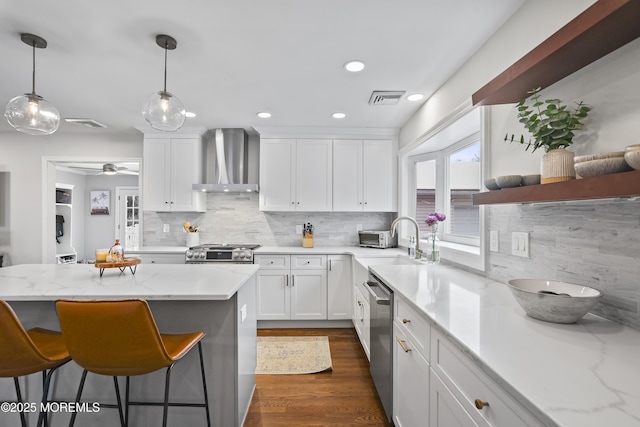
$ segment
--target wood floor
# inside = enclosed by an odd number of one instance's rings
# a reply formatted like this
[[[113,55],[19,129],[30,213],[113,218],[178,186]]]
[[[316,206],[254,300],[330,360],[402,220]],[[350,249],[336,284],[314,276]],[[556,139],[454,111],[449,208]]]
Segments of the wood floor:
[[[328,372],[304,375],[256,375],[256,388],[244,427],[329,426],[389,426],[369,372],[369,364],[354,329],[258,329],[258,336],[308,336],[327,335],[329,339],[333,370]]]

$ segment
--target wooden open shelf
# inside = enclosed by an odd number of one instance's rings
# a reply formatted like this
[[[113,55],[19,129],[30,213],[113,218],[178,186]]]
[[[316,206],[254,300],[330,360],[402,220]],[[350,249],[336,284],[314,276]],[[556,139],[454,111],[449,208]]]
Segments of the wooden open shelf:
[[[640,0],[599,0],[594,4],[472,95],[473,105],[488,105],[512,103],[518,102],[528,96],[527,92],[538,87],[545,88],[626,44],[640,37]]]
[[[473,194],[473,205],[523,203],[555,202],[598,199],[635,197],[640,196],[640,170],[634,171],[579,179],[549,184],[543,184],[511,188]]]

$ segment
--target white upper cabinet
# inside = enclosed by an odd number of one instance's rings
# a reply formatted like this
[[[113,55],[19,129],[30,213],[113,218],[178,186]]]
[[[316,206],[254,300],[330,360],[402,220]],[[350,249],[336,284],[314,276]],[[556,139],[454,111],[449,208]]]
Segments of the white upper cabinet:
[[[332,141],[325,139],[262,139],[260,150],[260,211],[311,211],[316,212],[332,210]]]
[[[193,183],[203,183],[203,146],[200,137],[180,138],[157,138],[145,137],[143,148],[143,208],[148,211],[202,212],[206,211],[206,194],[192,189]]]
[[[397,210],[396,193],[397,178],[396,177],[397,147],[395,142],[390,140],[333,140],[333,211],[352,211],[389,212]]]

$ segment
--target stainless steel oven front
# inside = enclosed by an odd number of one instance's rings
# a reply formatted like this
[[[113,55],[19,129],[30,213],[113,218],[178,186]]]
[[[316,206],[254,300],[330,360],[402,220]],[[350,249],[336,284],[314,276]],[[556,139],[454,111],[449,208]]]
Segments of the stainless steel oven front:
[[[257,244],[235,244],[224,243],[220,244],[207,244],[191,247],[185,252],[185,264],[219,263],[252,264],[254,256],[253,251],[261,245]]]

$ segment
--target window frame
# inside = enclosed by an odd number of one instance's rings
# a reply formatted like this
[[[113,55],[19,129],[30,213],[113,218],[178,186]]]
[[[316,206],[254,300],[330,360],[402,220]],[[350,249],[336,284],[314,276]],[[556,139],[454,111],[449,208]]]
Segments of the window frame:
[[[465,103],[436,125],[432,127],[430,131],[423,133],[420,138],[402,148],[399,154],[400,181],[401,185],[398,216],[404,215],[413,216],[416,211],[415,201],[416,190],[415,168],[413,162],[436,159],[436,187],[443,184],[438,184],[438,175],[441,175],[439,179],[444,180],[444,171],[442,167],[438,167],[438,160],[440,156],[440,166],[444,161],[443,152],[452,146],[442,147],[437,150],[429,151],[425,144],[432,138],[471,112],[475,108],[479,108],[480,124],[479,134],[481,159],[480,166],[480,177],[481,181],[486,178],[486,174],[490,169],[490,126],[491,122],[490,111],[487,107],[478,107]],[[441,241],[441,259],[481,272],[486,270],[485,260],[488,248],[486,226],[486,206],[482,205],[479,210],[480,216],[480,230],[479,244],[476,246],[444,240]],[[414,233],[403,226],[399,241],[402,245],[408,243],[408,237]],[[436,190],[436,211],[444,208],[444,192],[440,192],[440,201]],[[420,239],[423,245],[425,239]]]

